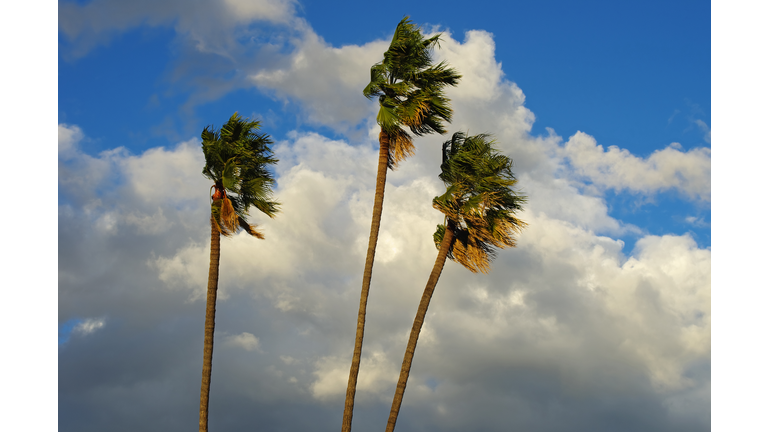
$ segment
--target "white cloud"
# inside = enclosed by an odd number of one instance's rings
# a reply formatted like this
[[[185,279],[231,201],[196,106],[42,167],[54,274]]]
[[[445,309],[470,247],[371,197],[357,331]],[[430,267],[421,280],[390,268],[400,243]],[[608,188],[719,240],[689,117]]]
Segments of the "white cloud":
[[[207,289],[207,280],[210,255],[210,244],[205,246],[193,243],[177,251],[172,258],[160,257],[148,261],[148,265],[158,270],[158,278],[171,288],[189,290],[189,300],[205,300]],[[219,292],[219,298],[226,299],[226,293]]]
[[[295,18],[295,1],[263,0],[256,3],[234,0],[222,0],[221,4],[190,7],[185,3],[172,2],[162,5],[122,6],[116,9],[111,0],[102,0],[81,7],[65,3],[60,14],[62,31],[74,40],[86,34],[106,35],[111,31],[122,31],[145,20],[150,25],[164,25],[176,19],[176,33],[195,43],[198,51],[218,53],[232,60],[224,68],[234,68],[238,82],[220,83],[206,81],[205,89],[191,96],[190,103],[195,104],[217,97],[239,86],[255,85],[263,91],[297,103],[304,111],[310,123],[329,126],[339,131],[349,132],[365,118],[371,119],[376,104],[362,98],[361,90],[367,82],[369,67],[380,60],[389,40],[378,40],[362,45],[330,46],[300,19]],[[533,138],[528,135],[535,117],[524,105],[525,97],[518,85],[506,80],[500,64],[495,59],[495,45],[492,34],[479,30],[467,31],[463,43],[454,39],[449,30],[443,32],[441,47],[434,52],[436,61],[446,61],[463,75],[461,85],[447,90],[456,111],[451,131],[490,132],[496,136],[502,149],[514,155],[517,167],[529,172],[536,181],[549,180],[562,163],[550,155],[555,137]],[[588,180],[598,191],[610,188],[644,194],[676,189],[693,199],[710,201],[710,150],[703,147],[683,152],[673,144],[643,159],[611,145],[606,151],[589,136],[580,132],[569,139],[559,156],[567,159],[578,177]],[[286,26],[273,34],[270,42],[263,41],[259,53],[250,52],[245,43],[238,42],[231,36],[241,30],[260,40],[264,37],[254,28],[246,30],[246,24],[264,20]],[[439,147],[434,144],[420,144],[433,147],[421,156],[434,161]],[[710,142],[710,129],[702,120],[694,120],[705,135],[705,141]],[[443,138],[431,137],[419,141],[434,143]]]
[[[66,159],[72,156],[77,151],[78,143],[85,137],[82,131],[77,125],[58,124],[58,148],[59,158],[63,158]]]
[[[633,255],[627,258],[623,254],[621,241],[598,236],[562,221],[545,218],[532,218],[530,227],[521,235],[519,249],[501,252],[489,276],[475,276],[449,263],[439,283],[425,326],[435,330],[432,347],[418,347],[416,381],[430,378],[462,387],[481,385],[493,386],[498,377],[539,364],[537,369],[561,376],[570,391],[585,395],[610,391],[612,384],[634,388],[632,376],[640,373],[662,395],[673,395],[685,389],[696,388],[702,384],[689,379],[688,370],[708,358],[711,350],[710,274],[711,252],[699,249],[689,236],[648,236],[639,241]],[[483,371],[470,371],[476,362],[481,362]]]
[[[709,144],[711,144],[711,132],[709,126],[703,121],[699,119],[695,119],[695,123],[700,129],[704,135],[704,140]]]
[[[366,355],[361,361],[360,372],[358,378],[357,391],[360,395],[358,400],[375,395],[384,400],[388,394],[383,392],[390,387],[392,382],[396,382],[399,372],[399,368],[389,360],[389,356],[380,351],[373,351],[370,355]],[[349,365],[350,359],[338,357],[324,357],[316,362],[314,374],[316,378],[310,386],[313,397],[322,400],[343,398],[345,393],[349,376]]]
[[[237,347],[243,349],[247,351],[253,351],[259,349],[259,339],[252,334],[247,332],[244,332],[237,335],[228,335],[224,337],[223,345],[230,347]]]
[[[124,174],[129,186],[135,194],[148,204],[157,205],[163,203],[178,204],[194,200],[204,200],[208,197],[209,187],[213,184],[203,177],[201,172],[205,162],[201,149],[199,139],[192,139],[178,144],[172,149],[158,148],[151,148],[139,156],[129,156],[121,161],[121,170]]]
[[[93,194],[99,185],[111,182],[117,174],[117,170],[115,164],[122,160],[128,153],[123,147],[102,151],[97,158],[80,152],[79,143],[86,138],[83,132],[77,125],[59,124],[58,129],[59,155],[59,185],[73,197],[91,202],[85,208],[99,206],[100,200]]]
[[[558,170],[569,169],[559,158],[566,158],[577,175],[587,179],[600,189],[611,188],[646,194],[672,189],[677,189],[694,199],[708,201],[710,192],[710,149],[699,148],[683,152],[674,144],[643,159],[611,145],[606,151],[589,136],[580,132],[569,139],[561,149],[559,138],[550,130],[550,137],[535,138],[528,136],[535,117],[524,105],[525,95],[515,84],[506,80],[500,65],[494,58],[495,45],[491,34],[483,31],[468,31],[463,42],[456,41],[447,30],[443,35],[441,45],[434,53],[436,61],[446,61],[463,75],[460,85],[446,91],[451,98],[455,113],[450,131],[489,132],[495,136],[501,149],[513,155],[517,167],[533,176],[533,180],[549,182]],[[387,45],[387,41],[378,41],[361,46],[330,47],[312,32],[307,32],[297,48],[281,67],[269,69],[261,69],[250,76],[262,90],[271,91],[302,104],[313,122],[330,125],[342,130],[357,123],[365,116],[370,117],[375,104],[364,100],[359,93],[368,80],[367,74],[349,75],[350,71],[366,71],[379,60]],[[439,159],[439,142],[446,137],[427,137],[416,140],[420,153],[414,158],[424,162]],[[373,126],[371,139],[379,131]],[[614,223],[610,229],[619,232]]]
[[[231,16],[240,22],[248,22],[256,20],[264,20],[281,23],[287,22],[294,16],[296,0],[224,0],[223,2]]]
[[[362,90],[367,84],[370,78],[369,70],[371,66],[380,60],[388,45],[383,41],[376,41],[360,46],[350,45],[336,48],[327,44],[313,32],[307,32],[298,43],[294,51],[281,67],[270,69],[266,68],[257,70],[251,73],[249,78],[260,89],[268,92],[273,92],[280,98],[298,101],[305,110],[311,123],[333,126],[346,129],[358,123],[372,111],[371,103],[362,95]]]
[[[633,338],[627,338],[624,348],[632,350],[649,370],[653,383],[663,389],[693,386],[684,375],[685,367],[695,361],[708,358],[711,351],[710,337],[711,333],[711,251],[699,249],[689,236],[668,236],[651,236],[641,239],[636,246],[638,258],[632,257],[621,267],[627,274],[626,279],[635,287],[634,291],[618,292],[611,300],[608,307],[614,307],[634,325],[635,333]]]
[[[237,36],[246,31],[247,25],[253,22],[264,21],[290,27],[304,24],[295,18],[295,0],[265,0],[247,1],[243,0],[187,1],[174,0],[159,2],[138,0],[126,3],[118,0],[95,0],[83,5],[67,2],[59,5],[59,28],[74,44],[73,56],[82,56],[98,44],[106,44],[114,35],[142,25],[157,26],[173,26],[179,35],[190,42],[200,52],[214,53],[227,57],[238,49]]]
[[[132,212],[125,215],[125,222],[129,225],[134,225],[140,234],[157,234],[163,231],[171,223],[165,216],[162,207],[158,207],[157,211],[153,215]]]
[[[86,335],[91,334],[105,326],[105,319],[101,318],[91,318],[83,321],[77,324],[73,329],[73,333],[82,335]]]
[[[434,57],[436,61],[445,61],[462,75],[459,85],[447,88],[446,93],[451,99],[454,110],[454,120],[450,126],[450,133],[457,131],[468,131],[472,134],[481,133],[490,133],[497,137],[502,150],[512,153],[516,160],[526,159],[531,149],[525,144],[532,138],[528,136],[535,118],[532,112],[524,106],[525,96],[520,88],[516,84],[505,79],[501,66],[495,59],[495,44],[490,33],[483,31],[468,31],[465,36],[463,43],[452,38],[450,32],[444,32],[440,49],[435,50]],[[533,149],[538,154],[542,149]]]
[[[689,216],[685,218],[685,222],[695,227],[706,227],[710,225],[703,219],[704,218],[694,216]]]
[[[655,151],[648,158],[643,159],[633,155],[627,150],[612,146],[605,150],[602,145],[598,145],[594,138],[582,132],[578,132],[565,143],[564,152],[577,174],[586,178],[599,187],[649,194],[672,189],[677,189],[694,199],[709,201],[711,192],[711,150],[707,148],[696,148],[683,153],[678,146],[672,145],[664,149]]]
[[[504,423],[512,410],[537,425],[553,402],[565,410],[576,406],[590,410],[607,398],[647,402],[647,406],[672,407],[696,419],[707,412],[709,391],[711,252],[685,235],[643,236],[640,230],[612,217],[600,192],[607,188],[647,194],[675,188],[697,199],[709,200],[709,150],[669,147],[643,159],[612,146],[605,150],[586,134],[577,134],[565,143],[552,130],[547,138],[528,136],[534,116],[524,105],[525,97],[519,88],[505,79],[493,53],[493,39],[485,32],[470,32],[461,44],[447,34],[439,54],[463,73],[468,86],[450,90],[456,113],[451,131],[494,132],[501,150],[513,156],[521,190],[531,198],[521,216],[528,224],[515,249],[500,251],[489,275],[472,274],[451,261],[446,264],[423,329],[408,388],[407,403],[428,424],[447,424],[460,429]],[[251,217],[267,234],[263,242],[242,234],[222,241],[219,307],[228,345],[246,350],[248,369],[220,369],[229,400],[272,398],[286,404],[342,400],[348,376],[363,263],[370,222],[376,166],[376,127],[365,128],[373,133],[354,144],[313,133],[294,133],[274,147],[278,159],[276,196],[283,210],[274,220],[255,213]],[[60,242],[60,296],[65,308],[98,308],[88,303],[95,293],[109,306],[80,316],[100,316],[117,311],[142,323],[147,313],[193,309],[201,324],[209,255],[208,183],[200,174],[202,156],[195,139],[133,156],[121,148],[94,156],[71,151],[84,136],[75,125],[60,125],[60,147],[73,156],[60,162],[60,193],[73,202],[60,208],[60,233],[76,232],[78,216],[101,223],[74,242]],[[430,236],[442,217],[430,204],[443,187],[438,179],[440,143],[446,136],[417,139],[417,154],[389,176],[371,292],[359,389],[361,404],[389,404],[416,306],[437,253]],[[292,90],[286,84],[309,73],[304,61],[328,55],[342,66],[356,64],[355,56],[381,54],[380,40],[360,47],[331,48],[311,37],[298,46],[282,69],[267,69],[258,84],[305,104],[318,122],[354,122],[357,117],[372,123],[372,111],[346,112],[341,100],[323,93]],[[138,267],[155,282],[131,298],[123,286],[136,277]],[[345,77],[338,94],[360,92],[358,78]],[[633,252],[626,251],[620,237],[629,232],[639,237]],[[338,72],[330,62],[318,66],[317,81]],[[114,280],[116,285],[88,291],[90,281]],[[258,327],[260,336],[238,331]],[[323,116],[336,111],[341,114],[328,121]],[[270,388],[267,397],[252,388]],[[157,322],[177,322],[173,314]],[[119,265],[97,261],[112,257]],[[592,181],[591,188],[576,180]]]
[[[495,62],[495,44],[492,34],[479,30],[471,30],[465,33],[464,43],[454,40],[450,31],[442,32],[440,47],[434,51],[434,56],[437,61],[445,61],[462,75],[459,85],[451,89],[451,96],[455,99],[465,101],[477,100],[488,101],[503,97],[503,93],[499,92],[499,86],[510,86],[511,82],[503,82],[503,73],[500,63]]]
[[[142,234],[155,234],[167,230],[175,224],[183,221],[168,216],[176,212],[198,207],[207,200],[210,183],[200,172],[205,162],[197,138],[181,142],[171,149],[153,148],[140,155],[133,155],[122,147],[101,152],[96,158],[79,150],[79,142],[86,138],[83,132],[77,125],[59,124],[59,185],[69,198],[81,201],[85,215],[92,219],[95,227],[105,233],[114,234],[122,228],[130,227]],[[118,187],[123,195],[121,200],[106,202],[101,195],[101,190]]]
[[[601,197],[581,193],[568,181],[564,179],[550,179],[546,181],[539,181],[526,173],[519,176],[519,181],[528,197],[527,210],[526,214],[543,214],[555,219],[564,220],[590,230],[617,235],[629,233],[641,233],[640,229],[629,224],[624,224],[608,215],[608,206]]]
[[[520,215],[531,225],[521,234],[517,250],[501,251],[490,276],[473,275],[454,263],[447,264],[423,332],[418,359],[421,365],[437,361],[441,366],[413,375],[415,394],[432,394],[424,380],[435,375],[443,382],[464,385],[454,368],[469,367],[473,359],[453,350],[487,353],[489,364],[479,380],[492,380],[492,375],[531,359],[544,359],[573,376],[571,386],[594,392],[594,382],[640,371],[663,394],[697,386],[684,376],[690,365],[709,357],[709,253],[687,236],[642,237],[631,256],[624,256],[623,241],[594,232],[624,232],[629,228],[607,215],[607,208],[598,197],[585,196],[563,179],[542,184],[526,174],[519,176],[535,208]],[[356,147],[313,134],[294,134],[291,141],[278,144],[276,151],[286,165],[279,168],[277,197],[283,204],[283,212],[274,219],[263,219],[267,240],[259,241],[242,234],[223,241],[220,287],[225,302],[234,287],[270,301],[275,310],[309,322],[337,323],[340,310],[353,309],[360,291],[356,274],[362,268],[372,202],[375,153],[372,147]],[[370,397],[387,398],[387,381],[399,363],[416,303],[436,254],[430,235],[442,216],[431,208],[431,200],[443,186],[418,162],[393,173],[392,183],[388,185],[376,264],[369,326],[373,329],[368,367],[372,370],[363,387]],[[165,284],[193,289],[197,300],[203,299],[208,259],[207,244],[194,240],[170,256],[160,256],[152,262]],[[327,352],[315,365],[315,378],[308,386],[313,396],[324,400],[342,395],[349,371],[345,344],[343,352]],[[291,353],[291,362],[309,362],[313,354],[304,353],[302,357]],[[602,369],[611,361],[624,365]],[[152,151],[141,156],[152,159]]]
[[[369,68],[381,60],[389,44],[389,39],[370,42],[361,46],[348,45],[337,48],[329,45],[309,29],[300,38],[295,40],[295,49],[288,57],[271,67],[256,65],[257,69],[249,74],[251,80],[262,90],[275,92],[277,96],[299,102],[306,111],[311,122],[335,127],[344,130],[371,116],[376,108],[375,103],[362,97],[362,90],[370,79]],[[483,31],[469,31],[463,43],[456,41],[447,30],[442,36],[440,48],[434,51],[435,61],[446,61],[463,75],[460,85],[447,91],[453,99],[475,109],[475,104],[492,102],[499,107],[514,107],[512,115],[504,114],[516,124],[509,126],[521,129],[515,135],[528,130],[533,121],[533,115],[523,107],[524,97],[521,90],[513,83],[504,80],[501,65],[494,60],[495,45],[491,34]]]

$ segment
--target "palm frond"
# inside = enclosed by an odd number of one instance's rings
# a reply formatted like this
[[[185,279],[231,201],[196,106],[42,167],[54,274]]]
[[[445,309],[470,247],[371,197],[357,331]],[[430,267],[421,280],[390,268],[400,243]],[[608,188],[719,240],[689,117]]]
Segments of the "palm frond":
[[[260,239],[265,239],[264,234],[257,229],[256,225],[252,225],[247,222],[244,218],[238,216],[238,223],[240,227],[250,235]]]
[[[447,226],[454,231],[455,241],[448,257],[460,263],[473,272],[487,272],[498,248],[516,247],[516,236],[527,224],[515,216],[527,199],[512,189],[517,183],[511,169],[513,160],[494,149],[494,141],[486,134],[470,136],[458,131],[443,145],[440,179],[446,184],[446,193],[433,199],[433,207],[446,215]],[[433,238],[443,237],[445,228],[439,226]]]
[[[460,229],[455,232],[456,240],[452,252],[454,256],[454,260],[462,265],[474,273],[480,272],[484,273],[488,273],[490,269],[490,263],[495,257],[495,250],[488,244],[468,230],[462,230]]]
[[[213,222],[216,224],[216,227],[221,234],[228,237],[233,234],[226,224],[222,221],[223,205],[224,199],[223,198],[219,199],[214,199],[211,206],[211,213]]]
[[[445,134],[444,122],[450,122],[452,117],[449,100],[442,91],[445,86],[455,86],[461,77],[458,73],[443,62],[434,65],[432,61],[432,49],[439,45],[440,34],[428,38],[424,37],[420,29],[406,16],[398,23],[389,47],[383,56],[383,60],[371,67],[371,81],[363,90],[363,94],[370,99],[378,97],[380,107],[377,117],[377,122],[390,138],[390,149],[396,154],[389,159],[389,168],[394,169],[398,163],[414,153],[411,137],[404,129],[409,129],[411,133],[419,136],[435,132]]]
[[[204,176],[214,181],[217,199],[212,202],[212,214],[220,232],[226,236],[233,234],[240,228],[245,229],[244,224],[250,227],[246,221],[249,208],[253,207],[273,218],[279,211],[280,204],[272,199],[273,174],[269,171],[270,166],[278,162],[271,151],[272,139],[266,134],[259,133],[260,123],[254,120],[244,119],[236,113],[217,131],[211,126],[206,127],[201,134],[203,151],[206,163],[203,169]]]
[[[391,168],[396,168],[398,164],[415,153],[415,147],[409,134],[402,129],[397,129],[389,135],[390,141],[390,147],[388,165]]]
[[[238,216],[233,206],[232,200],[225,196],[221,203],[221,209],[220,220],[219,222],[222,227],[222,234],[226,235],[236,232],[238,225]],[[228,234],[224,234],[225,232],[230,233]]]
[[[391,105],[381,105],[377,118],[377,122],[381,127],[383,131],[390,135],[397,134],[400,129],[401,120],[397,114],[395,106]]]

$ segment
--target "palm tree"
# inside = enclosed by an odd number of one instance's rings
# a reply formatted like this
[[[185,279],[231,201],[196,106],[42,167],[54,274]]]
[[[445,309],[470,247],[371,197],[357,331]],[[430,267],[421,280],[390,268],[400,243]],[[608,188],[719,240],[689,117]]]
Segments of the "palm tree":
[[[447,187],[446,193],[433,199],[433,207],[445,215],[444,223],[438,226],[433,238],[439,252],[421,299],[411,331],[393,401],[386,431],[393,432],[405,390],[417,342],[432,295],[447,258],[457,261],[471,271],[487,273],[490,269],[490,262],[495,256],[495,248],[512,247],[516,245],[514,234],[519,233],[526,224],[514,216],[526,199],[511,189],[517,182],[511,170],[513,160],[502,154],[498,153],[488,135],[484,134],[467,137],[460,132],[454,134],[452,139],[443,144],[443,159],[440,177]]]
[[[361,293],[354,350],[346,395],[342,427],[342,432],[350,432],[359,367],[361,358],[367,302],[374,258],[381,218],[387,169],[393,169],[407,157],[413,154],[413,140],[404,127],[418,136],[434,132],[444,134],[443,121],[450,122],[452,114],[448,99],[443,92],[443,88],[448,85],[455,86],[461,76],[443,62],[433,66],[431,51],[439,42],[440,34],[425,39],[420,29],[405,16],[398,24],[389,48],[384,54],[384,60],[371,67],[371,81],[362,92],[369,99],[378,98],[380,108],[376,119],[380,127],[379,142],[380,146],[373,213]]]
[[[208,411],[212,361],[216,303],[219,269],[220,247],[220,235],[230,236],[241,229],[250,235],[260,239],[264,238],[263,234],[245,220],[251,205],[270,217],[274,217],[278,211],[279,203],[272,200],[272,187],[274,183],[271,173],[267,169],[269,165],[277,162],[270,148],[272,141],[268,135],[258,133],[261,124],[257,121],[244,120],[236,112],[219,131],[213,130],[212,126],[206,127],[202,133],[202,147],[206,162],[203,171],[203,175],[214,182],[211,209],[211,245],[209,274],[207,292],[204,349],[200,405],[199,431],[203,432],[208,430]]]

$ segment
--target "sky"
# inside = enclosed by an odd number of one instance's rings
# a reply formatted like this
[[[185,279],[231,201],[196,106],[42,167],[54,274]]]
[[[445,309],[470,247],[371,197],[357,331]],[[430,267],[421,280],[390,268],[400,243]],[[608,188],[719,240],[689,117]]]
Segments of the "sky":
[[[252,214],[267,238],[259,241],[242,234],[223,240],[210,410],[210,429],[334,430],[340,427],[371,214],[378,145],[377,106],[362,95],[372,65],[381,59],[397,22],[407,14],[428,34],[443,34],[434,60],[447,62],[464,76],[457,87],[446,90],[455,113],[449,132],[493,133],[499,149],[512,158],[520,190],[528,197],[517,247],[500,251],[489,274],[473,274],[454,262],[446,263],[422,331],[396,430],[659,431],[710,431],[712,350],[712,17],[708,4],[699,2],[474,2],[442,2],[440,7],[389,1],[386,10],[365,3],[273,0],[156,1],[58,2],[57,74],[58,296],[57,426],[61,431],[186,430],[197,424],[209,242],[209,182],[201,174],[200,132],[208,125],[218,128],[235,112],[258,120],[274,140],[276,189],[283,211],[274,219]],[[385,425],[410,325],[436,255],[431,233],[443,217],[430,204],[445,189],[439,180],[440,146],[446,135],[417,138],[415,155],[389,173],[373,277],[353,428],[367,430]]]

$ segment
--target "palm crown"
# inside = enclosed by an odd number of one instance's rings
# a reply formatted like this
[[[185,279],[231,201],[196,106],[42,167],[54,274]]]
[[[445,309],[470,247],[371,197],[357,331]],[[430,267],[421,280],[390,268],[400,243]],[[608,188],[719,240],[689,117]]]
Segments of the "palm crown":
[[[438,226],[433,238],[438,248],[447,228],[453,231],[455,242],[449,251],[448,258],[457,261],[471,271],[487,273],[490,268],[490,263],[495,256],[495,248],[512,247],[516,245],[514,234],[520,232],[527,224],[514,216],[527,198],[511,189],[517,182],[512,172],[512,160],[495,149],[494,142],[489,135],[483,134],[468,137],[460,131],[443,144],[443,159],[440,177],[447,187],[446,193],[433,199],[433,207],[445,214],[445,223]]]
[[[242,118],[236,112],[218,132],[212,126],[206,127],[201,134],[203,151],[206,162],[202,174],[214,182],[211,208],[213,219],[222,235],[228,236],[233,234],[240,228],[257,238],[263,238],[262,234],[246,220],[249,208],[253,206],[270,217],[274,217],[278,211],[279,203],[272,200],[272,187],[274,183],[273,175],[266,169],[269,165],[277,162],[270,148],[272,141],[267,134],[259,134],[260,122]]]
[[[378,97],[380,106],[377,121],[390,140],[389,168],[393,168],[401,161],[413,154],[413,145],[411,137],[402,127],[408,127],[410,131],[418,136],[434,132],[445,133],[442,121],[450,122],[452,114],[448,99],[443,92],[443,88],[447,85],[455,86],[461,77],[454,69],[450,68],[443,62],[432,66],[431,49],[439,43],[440,34],[425,39],[419,28],[412,23],[408,17],[404,17],[396,28],[390,47],[384,54],[384,60],[371,67],[371,81],[362,92],[369,100]]]

